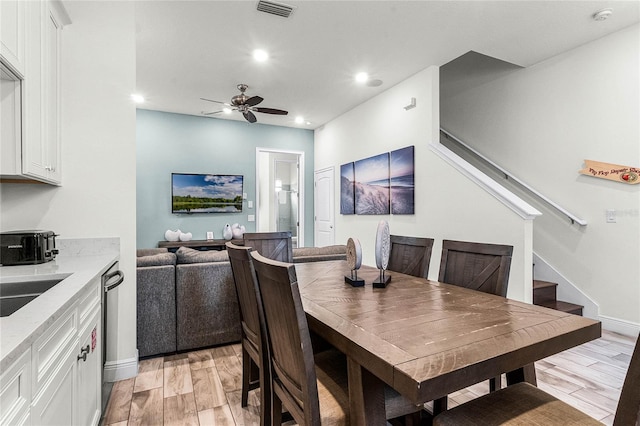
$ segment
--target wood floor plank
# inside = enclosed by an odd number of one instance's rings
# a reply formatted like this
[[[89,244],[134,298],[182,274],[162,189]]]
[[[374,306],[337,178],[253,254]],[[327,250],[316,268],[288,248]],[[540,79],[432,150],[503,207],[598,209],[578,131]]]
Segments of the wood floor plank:
[[[131,403],[135,379],[131,378],[114,383],[108,404],[105,410],[104,421],[105,424],[109,424],[116,423],[128,420],[130,416]]]
[[[164,370],[163,372],[164,362],[162,357],[144,360],[139,363],[139,368],[138,375],[135,379],[135,383],[133,391],[134,393],[156,388],[162,388],[163,384]]]
[[[239,390],[227,393],[227,398],[236,426],[254,426],[259,424],[260,420],[259,397],[258,392],[250,392],[249,395],[247,407],[241,407],[241,391]]]
[[[164,397],[166,398],[182,394],[193,393],[193,388],[191,374],[188,357],[167,361],[164,362]]]
[[[164,398],[164,426],[199,426],[198,414],[196,408],[194,393],[187,393],[185,394],[180,394],[166,398]]]
[[[259,424],[259,390],[250,392],[248,408],[240,407],[241,391],[241,345],[234,344],[225,346],[140,361],[138,378],[116,382],[102,424],[109,426],[159,425],[168,424],[182,425],[251,426]],[[622,382],[630,360],[629,352],[635,344],[635,338],[612,333],[605,330],[601,338],[540,361],[536,363],[539,387],[551,394],[608,425],[612,424]],[[453,407],[488,392],[488,380],[449,395],[449,406]],[[286,425],[294,426],[293,421]]]
[[[241,389],[242,373],[242,367],[240,359],[234,353],[229,356],[217,356],[213,359],[225,393],[236,391]]]
[[[134,426],[159,425],[163,424],[163,391],[161,387],[140,392],[133,394],[131,405],[131,409],[128,426]]]
[[[211,349],[206,349],[188,353],[188,357],[191,369],[194,370],[206,368],[210,368],[215,367],[213,356]]]
[[[222,406],[227,404],[227,399],[218,372],[216,368],[204,368],[206,369],[191,370],[194,391],[196,402],[196,407],[198,412]]]
[[[215,426],[235,426],[236,424],[229,405],[225,405],[217,407],[198,412],[198,416],[200,425]]]

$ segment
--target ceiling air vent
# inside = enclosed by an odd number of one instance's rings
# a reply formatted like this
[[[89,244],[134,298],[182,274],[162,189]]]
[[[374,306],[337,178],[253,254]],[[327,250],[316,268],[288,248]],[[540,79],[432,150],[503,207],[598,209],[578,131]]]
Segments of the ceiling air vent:
[[[257,5],[257,10],[263,12],[287,18],[293,13],[294,7],[286,4],[272,2],[270,1],[260,0]]]

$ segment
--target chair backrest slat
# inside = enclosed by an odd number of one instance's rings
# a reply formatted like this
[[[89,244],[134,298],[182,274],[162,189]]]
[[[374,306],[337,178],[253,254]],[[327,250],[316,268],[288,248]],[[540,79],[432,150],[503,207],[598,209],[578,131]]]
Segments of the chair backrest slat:
[[[320,424],[320,415],[314,358],[309,330],[298,287],[297,279],[294,265],[272,260],[254,251],[251,255],[256,273],[263,310],[263,316],[267,337],[268,351],[270,355],[273,390],[296,421],[302,425]]]
[[[388,266],[388,270],[424,278],[428,277],[429,266],[434,240],[430,238],[411,237],[391,235],[390,240],[391,245]]]
[[[617,426],[636,425],[640,424],[640,336],[639,334],[631,359],[624,383],[622,389],[617,409],[615,415],[613,425]]]
[[[438,281],[506,297],[511,259],[513,246],[470,242],[444,240]]]
[[[244,245],[249,246],[266,258],[283,262],[292,263],[293,259],[292,238],[291,231],[285,232],[246,233],[244,233]]]

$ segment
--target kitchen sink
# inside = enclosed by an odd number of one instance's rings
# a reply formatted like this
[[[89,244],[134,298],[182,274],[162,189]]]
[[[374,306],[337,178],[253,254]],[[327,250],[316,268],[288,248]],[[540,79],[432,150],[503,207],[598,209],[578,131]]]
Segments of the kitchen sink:
[[[6,282],[0,282],[0,317],[5,317],[12,314],[63,280],[66,276],[61,278],[41,280]]]

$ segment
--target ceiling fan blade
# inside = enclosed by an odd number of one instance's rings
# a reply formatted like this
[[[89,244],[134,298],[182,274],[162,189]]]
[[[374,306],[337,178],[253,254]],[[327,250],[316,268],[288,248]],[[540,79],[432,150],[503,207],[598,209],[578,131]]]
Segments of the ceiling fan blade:
[[[250,106],[254,106],[262,102],[263,100],[263,98],[259,96],[252,96],[245,101],[244,105]]]
[[[270,114],[281,115],[287,115],[289,111],[286,111],[278,109],[259,107],[254,107],[256,108],[252,108],[252,110],[257,112]]]
[[[222,112],[224,111],[218,111],[208,112],[202,111],[202,114],[206,116],[217,114]]]
[[[232,106],[229,103],[220,101],[213,100],[205,98],[199,98],[202,100],[217,103],[229,106]]]
[[[251,123],[255,123],[257,120],[254,114],[250,111],[243,111],[243,114],[246,120]]]

